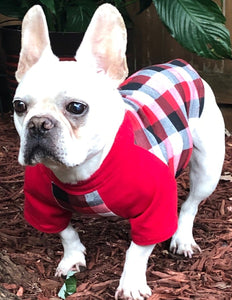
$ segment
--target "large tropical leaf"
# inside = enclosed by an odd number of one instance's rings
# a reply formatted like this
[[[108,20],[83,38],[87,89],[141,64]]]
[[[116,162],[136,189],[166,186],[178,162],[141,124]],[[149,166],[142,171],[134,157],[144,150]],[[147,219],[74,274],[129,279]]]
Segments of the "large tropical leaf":
[[[217,4],[211,0],[152,0],[155,6],[158,14],[163,22],[167,27],[172,36],[184,47],[193,52],[198,54],[198,55],[213,59],[232,58],[231,51],[230,36],[228,31],[225,26],[225,18]]]

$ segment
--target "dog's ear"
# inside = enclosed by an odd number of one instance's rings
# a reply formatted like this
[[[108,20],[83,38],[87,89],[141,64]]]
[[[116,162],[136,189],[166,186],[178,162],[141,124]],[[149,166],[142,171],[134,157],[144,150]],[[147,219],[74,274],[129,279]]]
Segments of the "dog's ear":
[[[48,54],[54,56],[51,49],[49,35],[45,16],[41,6],[36,5],[29,9],[24,18],[22,24],[21,48],[18,66],[16,73],[16,78],[19,83],[23,76],[40,58],[46,48]]]
[[[95,68],[97,72],[103,72],[109,76],[114,81],[117,86],[125,79],[128,74],[127,62],[126,61],[126,56],[127,34],[125,25],[122,17],[117,9],[113,6],[109,4],[102,4],[96,11],[92,19],[81,44],[76,54],[76,60],[83,63],[86,67],[90,66]]]

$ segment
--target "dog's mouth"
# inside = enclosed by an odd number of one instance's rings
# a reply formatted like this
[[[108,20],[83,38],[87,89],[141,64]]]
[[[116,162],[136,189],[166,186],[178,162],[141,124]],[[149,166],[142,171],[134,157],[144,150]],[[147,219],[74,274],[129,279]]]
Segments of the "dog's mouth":
[[[25,139],[22,143],[21,148],[23,156],[23,163],[26,165],[34,165],[38,163],[49,164],[60,164],[64,165],[64,152],[62,147],[58,147],[57,145],[62,144],[58,136],[58,128],[57,122],[54,118],[50,116],[45,116],[39,117],[33,116],[28,123],[26,132]]]
[[[59,164],[63,164],[62,163],[60,159],[54,152],[47,148],[45,148],[39,145],[29,149],[27,147],[24,156],[24,160],[26,165],[34,165],[38,163],[43,163],[47,161],[51,161]]]
[[[58,123],[55,119],[50,116],[48,117],[44,116],[42,117],[35,117],[31,118],[27,125],[25,135],[21,139],[19,162],[23,165],[35,165],[39,163],[43,164],[49,168],[56,168],[60,166],[73,167],[79,165],[74,161],[74,162],[70,159],[68,150],[67,152],[66,145],[64,135]]]
[[[34,165],[38,163],[47,163],[52,162],[56,164],[64,164],[62,161],[62,153],[61,149],[58,149],[55,145],[51,139],[42,139],[44,138],[38,139],[28,138],[24,148],[24,161],[25,165]]]

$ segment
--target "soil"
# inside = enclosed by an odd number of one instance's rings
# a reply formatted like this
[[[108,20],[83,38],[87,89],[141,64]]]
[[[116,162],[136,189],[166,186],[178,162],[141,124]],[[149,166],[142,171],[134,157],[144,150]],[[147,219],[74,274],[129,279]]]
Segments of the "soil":
[[[0,117],[0,255],[0,299],[51,300],[58,300],[58,292],[65,280],[54,276],[56,267],[63,254],[63,250],[58,235],[52,235],[40,233],[25,222],[23,215],[23,187],[24,169],[18,164],[17,159],[19,147],[19,140],[13,124],[12,115],[6,114]],[[147,273],[148,282],[153,291],[152,300],[159,299],[232,299],[232,166],[231,162],[232,152],[232,137],[226,136],[226,156],[221,179],[215,193],[202,203],[195,221],[194,234],[196,241],[202,249],[202,253],[197,253],[190,259],[175,255],[168,251],[169,241],[157,245],[150,258]],[[114,299],[114,295],[122,270],[126,251],[130,242],[128,221],[119,219],[93,218],[82,217],[73,219],[73,224],[80,234],[83,243],[87,249],[87,267],[76,275],[77,279],[77,289],[75,294],[66,299],[79,299],[86,300],[95,299],[106,300]],[[186,170],[178,179],[178,184],[180,203],[184,200],[188,192],[188,171]]]

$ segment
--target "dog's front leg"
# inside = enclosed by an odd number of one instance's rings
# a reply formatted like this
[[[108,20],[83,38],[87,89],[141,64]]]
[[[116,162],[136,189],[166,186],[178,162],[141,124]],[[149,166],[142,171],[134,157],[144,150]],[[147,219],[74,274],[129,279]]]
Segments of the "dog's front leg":
[[[126,258],[122,275],[121,276],[120,283],[115,295],[116,300],[120,298],[123,299],[138,300],[142,300],[148,298],[151,294],[151,290],[147,284],[146,275],[147,263],[150,255],[155,245],[140,246],[132,242],[126,254]]]
[[[82,266],[86,266],[85,255],[85,248],[81,242],[78,234],[70,224],[67,228],[60,232],[61,239],[64,250],[64,255],[57,268],[55,276],[67,275],[68,271],[73,269],[78,271],[79,272],[80,271],[79,267]]]

